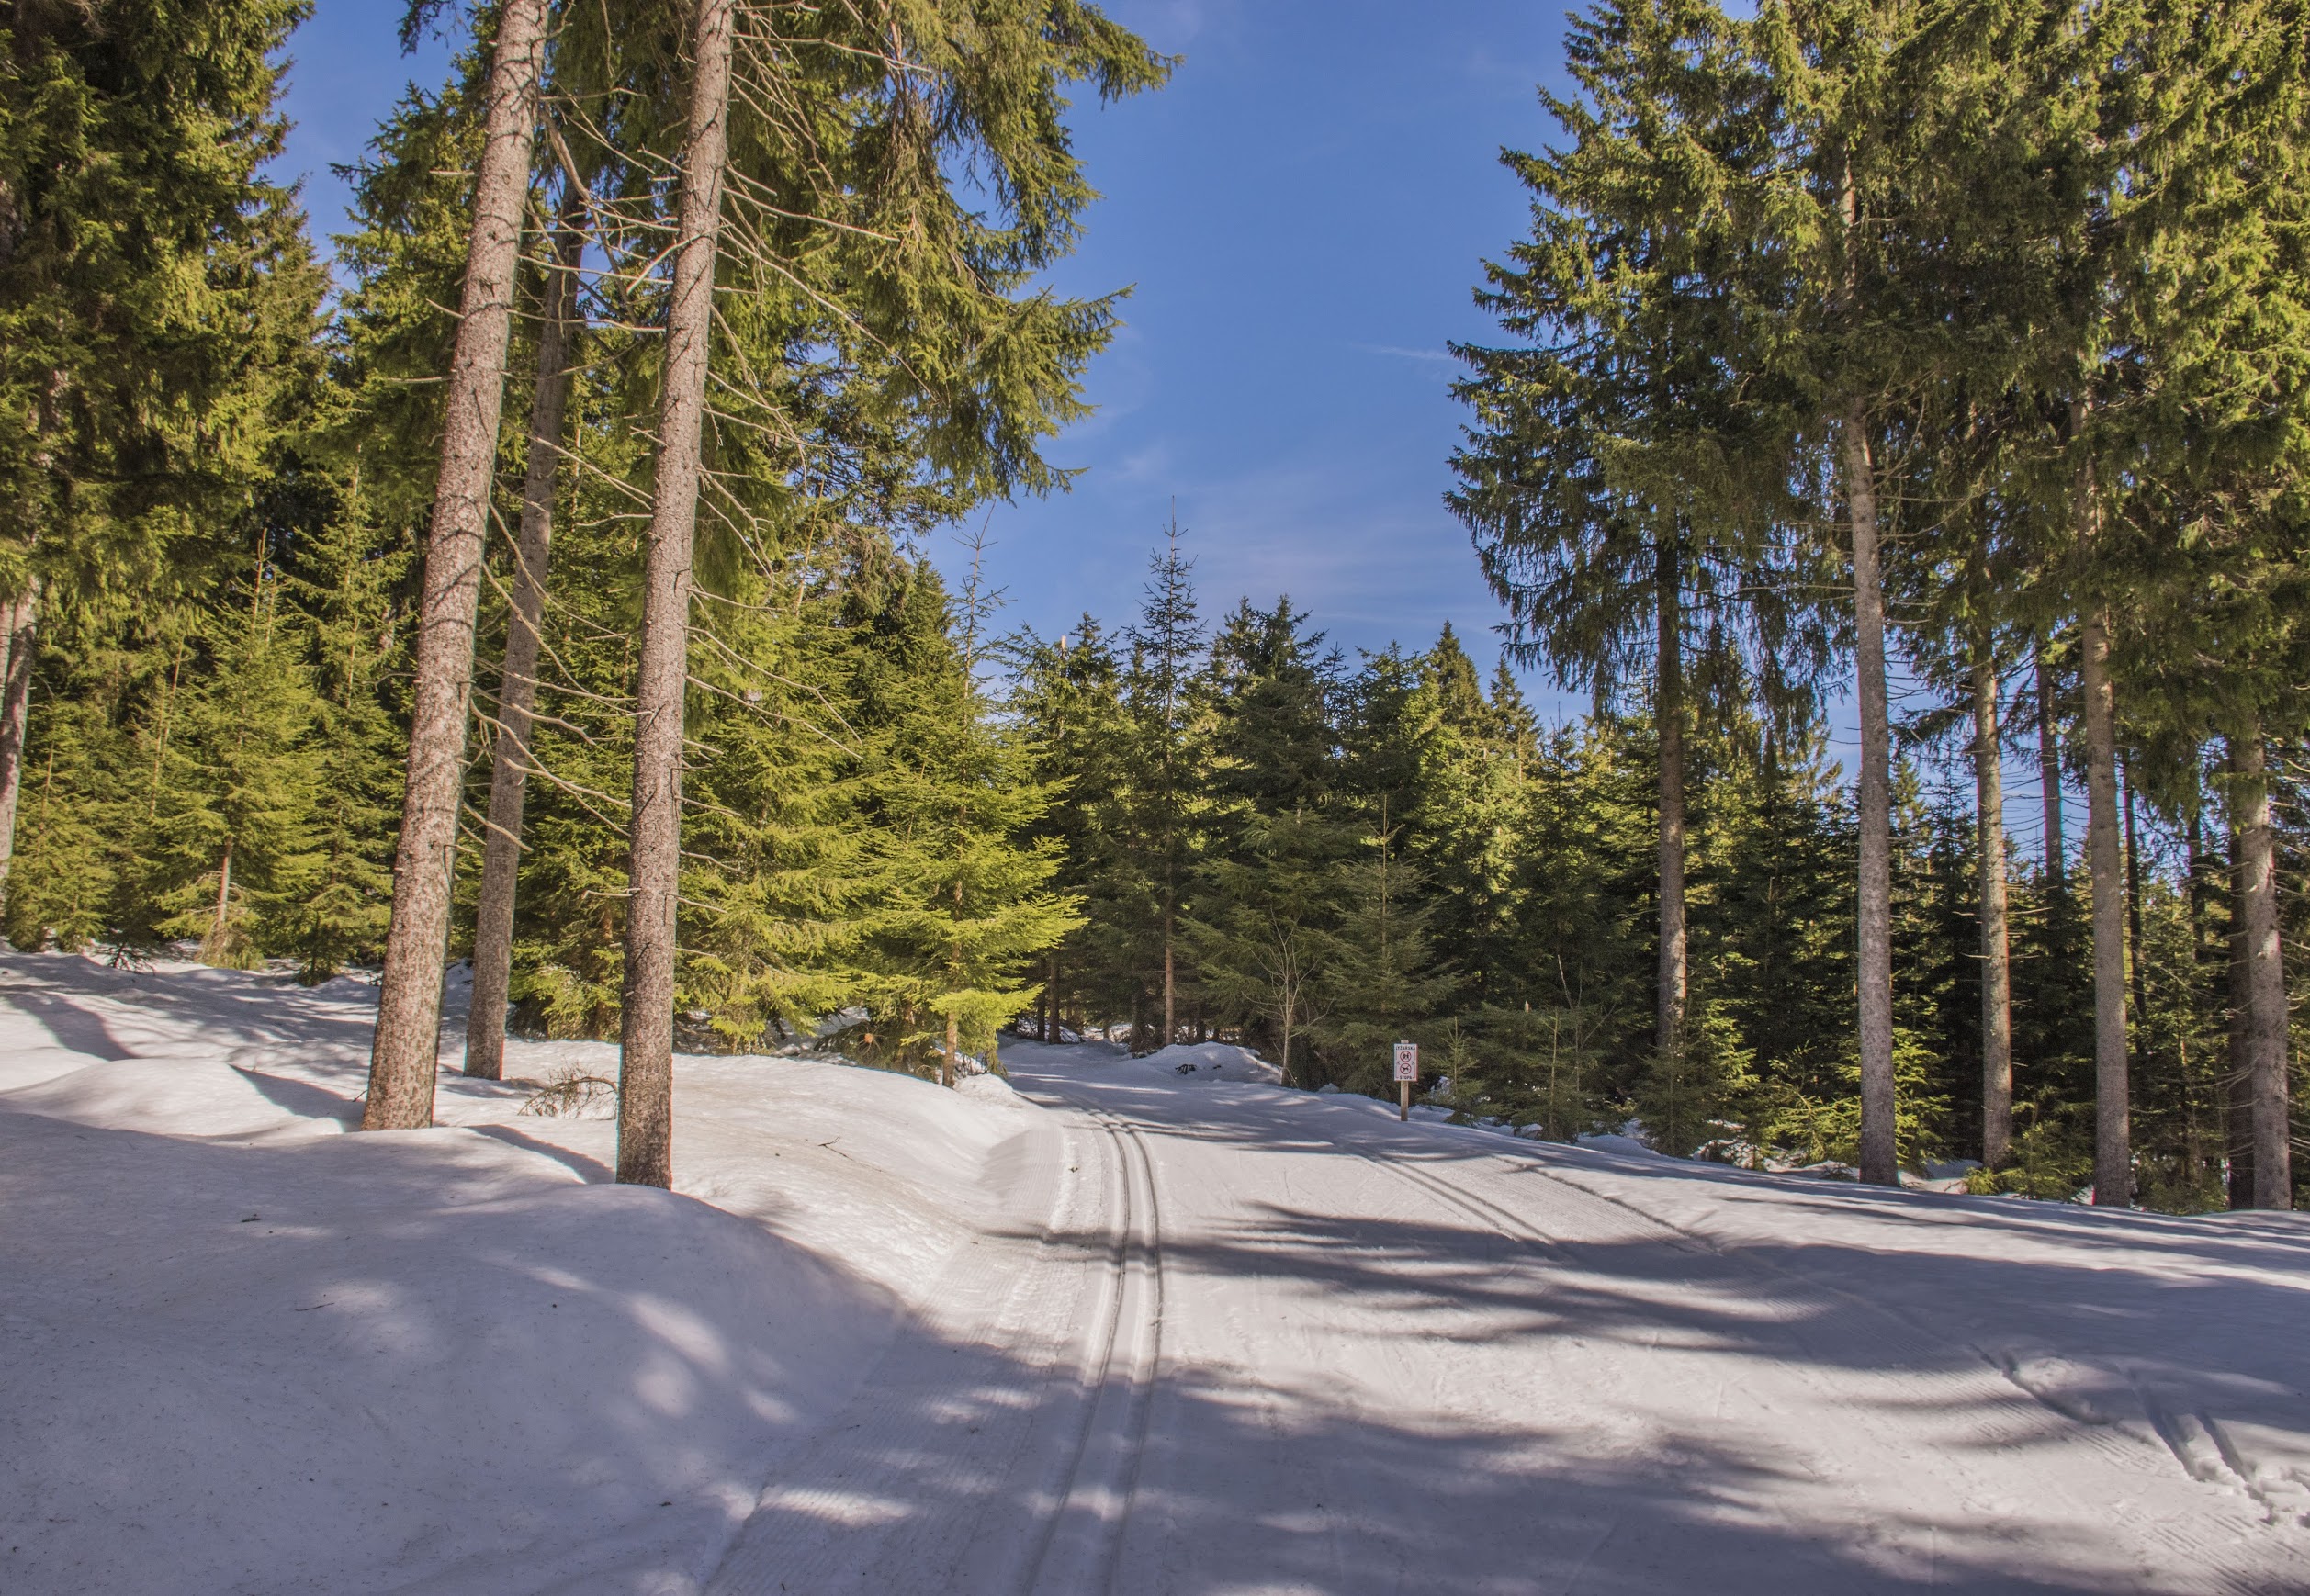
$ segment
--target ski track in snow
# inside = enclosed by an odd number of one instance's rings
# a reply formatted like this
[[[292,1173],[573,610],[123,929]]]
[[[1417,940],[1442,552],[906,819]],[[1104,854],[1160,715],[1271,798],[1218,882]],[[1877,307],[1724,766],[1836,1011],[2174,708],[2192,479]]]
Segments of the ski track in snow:
[[[675,1163],[687,1197],[605,1187],[614,1126],[516,1115],[531,1086],[443,1077],[437,1130],[353,1138],[373,993],[173,966],[129,975],[56,955],[0,957],[0,1590],[14,1592],[632,1592],[650,1596],[980,1591],[1008,1596],[1365,1596],[1369,1593],[2310,1592],[2310,1218],[2256,1214],[2186,1219],[1842,1186],[1395,1119],[1392,1105],[1284,1091],[1255,1057],[1214,1043],[1132,1062],[1108,1045],[1005,1044],[1010,1077],[960,1091],[810,1060],[680,1060]],[[610,1046],[514,1042],[508,1074],[615,1070]]]

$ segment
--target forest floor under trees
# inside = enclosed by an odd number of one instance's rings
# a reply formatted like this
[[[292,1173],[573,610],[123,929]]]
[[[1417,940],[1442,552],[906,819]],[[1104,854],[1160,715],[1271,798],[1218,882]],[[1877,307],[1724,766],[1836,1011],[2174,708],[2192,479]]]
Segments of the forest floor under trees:
[[[355,1137],[374,989],[171,965],[121,972],[71,956],[0,957],[0,1586],[13,1592],[1034,1592],[2310,1591],[2310,1215],[2158,1216],[1854,1186],[1524,1141],[1267,1084],[1248,1056],[1211,1048],[1130,1062],[1114,1047],[1004,1045],[1012,1085],[979,1078],[959,1092],[824,1060],[683,1058],[678,1065],[677,1195],[607,1185],[614,1131],[601,1103],[569,1117],[524,1114],[544,1082],[615,1069],[603,1044],[513,1043],[501,1085],[443,1073],[436,1130]]]

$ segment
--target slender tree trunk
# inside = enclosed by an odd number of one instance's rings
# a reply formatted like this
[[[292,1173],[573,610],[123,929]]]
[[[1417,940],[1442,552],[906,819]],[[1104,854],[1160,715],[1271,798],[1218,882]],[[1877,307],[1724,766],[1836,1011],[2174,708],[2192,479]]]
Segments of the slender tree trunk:
[[[2059,745],[2059,725],[2053,674],[2047,660],[2045,639],[2038,638],[2034,648],[2041,790],[2045,831],[2045,879],[2048,887],[2058,893],[2064,885],[2066,871],[2066,840],[2064,833],[2062,776]]]
[[[958,1016],[951,1012],[946,1017],[945,1043],[941,1064],[941,1085],[951,1090],[954,1087],[958,1068],[959,1033]]]
[[[2136,1040],[2144,1051],[2135,1063],[2140,1066],[2147,1060],[2149,1012],[2147,995],[2147,972],[2143,951],[2140,860],[2137,838],[2135,791],[2131,780],[2130,760],[2122,760],[2120,768],[2127,896],[2128,961],[2133,1024],[2142,1029]]]
[[[1660,814],[1658,854],[1660,928],[1656,1030],[1656,1048],[1664,1058],[1681,1045],[1688,989],[1685,887],[1685,817],[1684,771],[1684,714],[1681,650],[1681,571],[1674,539],[1663,539],[1656,552],[1656,595],[1658,635],[1658,675],[1655,709],[1660,754],[1658,806]]]
[[[499,721],[477,916],[465,1073],[494,1081],[501,1077],[514,910],[531,744],[552,521],[559,491],[565,421],[574,353],[577,274],[584,241],[575,197],[566,206],[556,235],[555,266],[547,287],[529,438],[526,479],[500,693]]]
[[[2235,1211],[2253,1208],[2255,1196],[2252,1048],[2248,1035],[2252,1005],[2249,987],[2244,857],[2240,809],[2234,779],[2229,799],[2228,843],[2230,886],[2230,926],[2227,938],[2229,1005],[2224,1102],[2227,1207]],[[2229,767],[2235,780],[2237,770],[2234,753]]]
[[[2287,1006],[2283,982],[2274,840],[2263,746],[2258,732],[2231,742],[2231,757],[2237,775],[2246,1012],[2246,1083],[2253,1159],[2252,1207],[2284,1210],[2292,1207]]]
[[[2012,1128],[2012,1089],[2010,968],[2008,951],[2007,892],[1999,716],[2000,686],[1988,640],[1977,641],[1973,672],[1979,911],[1982,967],[1981,1003],[1983,1086],[1983,1162],[1993,1170],[2010,1162]]]
[[[211,930],[203,950],[203,961],[214,965],[220,964],[225,955],[225,941],[229,921],[232,860],[234,851],[233,839],[228,837],[220,858],[219,884],[213,910]]]
[[[2096,610],[2083,619],[2080,639],[2080,669],[2088,770],[2088,850],[2092,907],[2096,1075],[2095,1204],[2124,1208],[2131,1202],[2130,1098],[2125,977],[2124,890],[2122,867],[2113,698],[2109,671],[2110,648],[2105,616]]]
[[[725,170],[735,0],[696,0],[690,39],[693,62],[665,357],[654,501],[644,565],[641,652],[637,680],[631,859],[623,1014],[617,1180],[670,1187],[671,1064],[687,643],[695,520],[702,472],[703,424]]]
[[[2191,979],[2188,985],[2190,1014],[2196,1014],[2207,986],[2208,945],[2205,935],[2209,870],[2203,823],[2203,786],[2193,770],[2193,802],[2188,821],[2187,908],[2191,937]],[[2180,1080],[2186,1106],[2188,1183],[2193,1189],[2203,1172],[2204,1142],[2200,1095],[2189,1052],[2189,1040],[2194,1026],[2183,1027],[2178,1061]]]
[[[1173,917],[1166,907],[1164,928],[1164,1032],[1162,1045],[1167,1047],[1177,1040],[1176,1015],[1176,980]]]
[[[31,680],[36,660],[39,584],[35,582],[0,608],[0,909],[5,909],[8,878],[13,860],[16,824],[22,782],[22,762],[28,726]]]
[[[1865,411],[1857,399],[1848,405],[1840,431],[1852,532],[1861,749],[1858,797],[1859,842],[1858,984],[1862,1103],[1860,1178],[1866,1183],[1899,1184],[1893,1054],[1890,955],[1890,758],[1878,514]]]
[[[480,568],[501,417],[511,319],[545,48],[547,0],[509,0],[500,14],[459,323],[445,399],[443,446],[420,606],[405,794],[395,863],[392,905],[363,1129],[411,1129],[431,1124],[459,797],[466,749]]]

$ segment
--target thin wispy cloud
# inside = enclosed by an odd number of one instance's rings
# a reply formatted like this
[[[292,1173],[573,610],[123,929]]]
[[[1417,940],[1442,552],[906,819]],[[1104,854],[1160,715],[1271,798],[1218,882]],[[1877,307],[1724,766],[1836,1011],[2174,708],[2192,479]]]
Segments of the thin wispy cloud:
[[[1353,343],[1348,346],[1364,353],[1423,362],[1454,365],[1460,364],[1458,358],[1447,351],[1360,343]]]

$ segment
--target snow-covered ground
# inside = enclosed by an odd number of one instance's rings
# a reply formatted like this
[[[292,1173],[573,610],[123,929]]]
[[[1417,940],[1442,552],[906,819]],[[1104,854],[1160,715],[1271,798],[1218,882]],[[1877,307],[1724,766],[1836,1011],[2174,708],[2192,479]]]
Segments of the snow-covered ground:
[[[982,1077],[963,1093],[817,1061],[683,1059],[678,1066],[677,1196],[607,1186],[608,1121],[519,1115],[532,1087],[443,1078],[439,1130],[344,1137],[362,1085],[370,991],[175,967],[132,975],[59,956],[0,960],[0,1590],[15,1591],[1333,1592],[2310,1591],[2310,1219],[2295,1215],[2177,1219],[1766,1176],[1396,1118],[1388,1104],[1284,1091],[1234,1049],[1178,1049],[1135,1062],[1109,1044],[1003,1047],[1018,1092]],[[614,1073],[610,1048],[514,1043],[509,1073]]]

